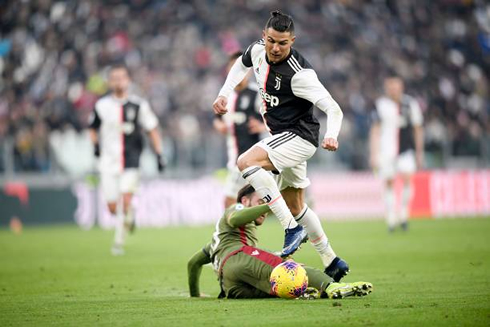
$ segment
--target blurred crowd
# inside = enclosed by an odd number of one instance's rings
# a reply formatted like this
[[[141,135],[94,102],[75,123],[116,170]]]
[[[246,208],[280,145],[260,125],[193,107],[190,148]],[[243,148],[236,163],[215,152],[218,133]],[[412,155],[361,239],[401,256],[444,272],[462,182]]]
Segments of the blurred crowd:
[[[246,47],[258,38],[271,10],[280,9],[295,18],[297,39],[295,46],[310,62],[329,91],[339,103],[345,114],[338,160],[349,169],[367,168],[366,141],[369,129],[369,114],[375,100],[382,92],[382,78],[395,71],[406,81],[407,92],[419,100],[424,110],[427,152],[438,155],[483,157],[489,128],[490,4],[482,0],[439,0],[435,1],[385,0],[358,1],[354,0],[298,0],[289,2],[266,0],[188,0],[64,1],[42,0],[3,1],[0,11],[0,148],[5,156],[5,140],[11,140],[15,171],[49,171],[53,161],[49,138],[52,133],[70,131],[80,133],[86,128],[89,114],[97,98],[106,93],[105,74],[109,65],[123,62],[130,68],[135,84],[134,91],[148,98],[160,120],[167,146],[172,149],[171,162],[176,163],[185,159],[195,166],[205,165],[210,152],[224,149],[209,147],[209,140],[216,136],[212,128],[212,103],[224,79],[224,68],[228,54]],[[442,166],[445,162],[434,160],[433,166]]]

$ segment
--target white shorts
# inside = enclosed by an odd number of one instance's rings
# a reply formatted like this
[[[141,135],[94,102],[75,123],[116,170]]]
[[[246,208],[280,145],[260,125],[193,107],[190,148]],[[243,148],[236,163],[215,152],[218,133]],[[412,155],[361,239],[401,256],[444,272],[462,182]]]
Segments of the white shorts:
[[[267,152],[270,160],[280,174],[275,176],[280,190],[290,187],[304,189],[310,185],[310,181],[307,177],[307,165],[306,161],[313,156],[316,151],[316,147],[309,142],[305,140],[293,133],[289,132],[285,132],[268,137],[255,144]]]
[[[383,157],[382,155],[380,162],[380,169],[379,174],[382,179],[392,179],[398,174],[413,174],[416,170],[416,166],[415,155],[413,150],[409,150],[404,152],[393,158]]]
[[[233,168],[228,170],[228,173],[226,181],[225,190],[225,196],[227,197],[236,198],[239,190],[248,183],[247,182],[242,176],[242,175],[237,166],[233,167]]]
[[[139,169],[127,169],[120,173],[101,173],[101,185],[105,200],[108,202],[117,202],[121,194],[128,193],[135,193],[137,189],[139,182]]]

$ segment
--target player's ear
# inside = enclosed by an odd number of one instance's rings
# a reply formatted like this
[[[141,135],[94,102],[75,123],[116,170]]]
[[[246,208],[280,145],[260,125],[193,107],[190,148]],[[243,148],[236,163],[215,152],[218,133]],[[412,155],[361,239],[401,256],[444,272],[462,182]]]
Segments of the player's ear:
[[[296,36],[293,34],[291,37],[291,43],[289,44],[293,45],[294,41],[295,43]]]
[[[262,32],[262,37],[265,41],[266,37],[266,32],[265,28]]]

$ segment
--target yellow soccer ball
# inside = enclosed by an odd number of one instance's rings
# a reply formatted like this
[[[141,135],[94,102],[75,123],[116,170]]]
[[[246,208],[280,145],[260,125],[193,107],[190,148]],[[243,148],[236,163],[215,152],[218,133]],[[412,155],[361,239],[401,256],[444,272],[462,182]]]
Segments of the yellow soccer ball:
[[[281,298],[288,298],[286,299],[296,298],[302,295],[308,287],[308,277],[305,269],[299,264],[291,260],[289,260],[280,264],[274,268],[270,276],[270,280],[272,293]]]

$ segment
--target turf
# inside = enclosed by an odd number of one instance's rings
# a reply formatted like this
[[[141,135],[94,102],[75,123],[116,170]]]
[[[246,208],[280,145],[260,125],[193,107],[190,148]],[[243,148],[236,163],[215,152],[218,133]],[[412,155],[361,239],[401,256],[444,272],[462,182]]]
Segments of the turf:
[[[375,291],[369,297],[338,300],[301,301],[276,299],[262,300],[217,300],[218,286],[212,270],[206,266],[202,276],[202,291],[212,297],[203,299],[191,299],[187,297],[186,260],[210,238],[213,227],[190,228],[146,229],[139,230],[128,240],[127,253],[125,257],[112,257],[109,253],[113,232],[100,230],[82,231],[73,226],[26,228],[20,236],[5,230],[0,231],[0,326],[23,325],[57,325],[90,326],[97,325],[136,326],[147,325],[170,326],[267,326],[271,325],[296,326],[372,326],[442,325],[467,326],[490,326],[490,218],[475,219],[429,220],[412,222],[409,233],[398,232],[388,236],[383,222],[351,222],[327,223],[325,227],[337,252],[350,263],[352,271],[346,280],[365,280],[374,283]],[[262,247],[276,249],[280,246],[282,238],[279,225],[268,221],[259,233]],[[296,256],[296,260],[320,267],[320,260],[308,244]]]

